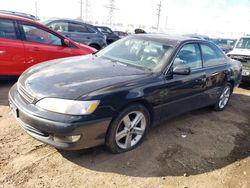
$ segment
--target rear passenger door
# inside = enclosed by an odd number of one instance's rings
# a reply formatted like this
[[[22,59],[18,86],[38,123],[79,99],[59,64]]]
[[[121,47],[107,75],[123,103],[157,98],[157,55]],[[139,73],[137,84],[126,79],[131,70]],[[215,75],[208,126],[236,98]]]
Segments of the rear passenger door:
[[[25,69],[25,56],[24,45],[22,41],[21,42],[19,33],[20,34],[17,28],[17,25],[15,21],[10,19],[2,19],[1,17],[0,22],[0,75],[18,75],[24,71]]]
[[[69,22],[69,28],[70,38],[75,41],[89,45],[92,41],[95,36],[96,32],[87,26],[88,25],[82,24],[71,22]]]
[[[219,94],[220,94],[223,87],[227,80],[227,74],[229,74],[229,72],[226,67],[227,67],[227,61],[222,51],[212,44],[208,43],[200,43],[201,50],[203,59],[203,68],[206,74],[206,92],[205,90],[206,97],[206,101],[205,99],[206,105],[207,105],[215,103],[218,98]]]

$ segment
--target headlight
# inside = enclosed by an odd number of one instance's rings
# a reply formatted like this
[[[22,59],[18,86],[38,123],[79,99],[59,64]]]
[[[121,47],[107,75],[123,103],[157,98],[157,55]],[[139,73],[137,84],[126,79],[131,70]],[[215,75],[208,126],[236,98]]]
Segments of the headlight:
[[[54,98],[44,98],[36,103],[36,106],[46,110],[59,113],[73,115],[84,115],[93,113],[99,104],[99,102],[98,100],[88,101],[82,101],[70,100]]]

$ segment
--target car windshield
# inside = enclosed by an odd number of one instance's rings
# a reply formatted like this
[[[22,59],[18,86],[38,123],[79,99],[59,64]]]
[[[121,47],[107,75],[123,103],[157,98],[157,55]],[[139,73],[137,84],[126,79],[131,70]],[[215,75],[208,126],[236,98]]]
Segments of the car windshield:
[[[153,41],[146,39],[131,38],[127,38],[118,41],[102,50],[96,54],[98,57],[102,57],[107,58],[111,60],[120,62],[125,64],[139,67],[143,68],[148,69],[155,72],[159,71],[165,65],[173,50],[173,49],[174,48],[169,45]]]
[[[237,43],[236,48],[245,49],[250,49],[250,38],[240,38],[240,39]]]

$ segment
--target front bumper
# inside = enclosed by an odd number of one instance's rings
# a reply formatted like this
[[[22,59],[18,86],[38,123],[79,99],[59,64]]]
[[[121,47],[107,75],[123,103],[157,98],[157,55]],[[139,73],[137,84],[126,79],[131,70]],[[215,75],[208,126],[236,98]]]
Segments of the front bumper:
[[[250,82],[250,70],[248,69],[244,69],[243,67],[242,74],[242,82]]]
[[[86,115],[84,121],[82,116],[75,116],[59,114],[51,112],[47,112],[43,110],[38,108],[33,104],[26,102],[18,92],[15,84],[11,89],[9,93],[9,97],[10,107],[12,110],[13,114],[22,128],[30,135],[36,139],[42,142],[53,146],[60,149],[71,150],[75,150],[93,147],[95,146],[104,144],[105,140],[106,133],[109,125],[111,121],[111,118],[102,118],[95,120],[86,120]],[[71,136],[75,136],[80,135],[80,139],[74,142],[71,142],[63,140],[58,140],[58,138],[65,138]]]

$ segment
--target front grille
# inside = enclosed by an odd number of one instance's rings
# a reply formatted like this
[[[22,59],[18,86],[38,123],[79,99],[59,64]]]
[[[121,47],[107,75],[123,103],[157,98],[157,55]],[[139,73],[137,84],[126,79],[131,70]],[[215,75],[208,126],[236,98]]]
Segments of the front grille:
[[[242,62],[250,62],[250,56],[242,55],[230,55],[231,58]]]
[[[242,63],[242,67],[248,69],[250,69],[250,56],[242,55],[230,55],[230,59],[231,57],[232,59],[240,61]]]
[[[18,92],[27,102],[32,103],[34,102],[35,98],[36,97],[34,97],[22,86],[18,83],[17,86]]]

